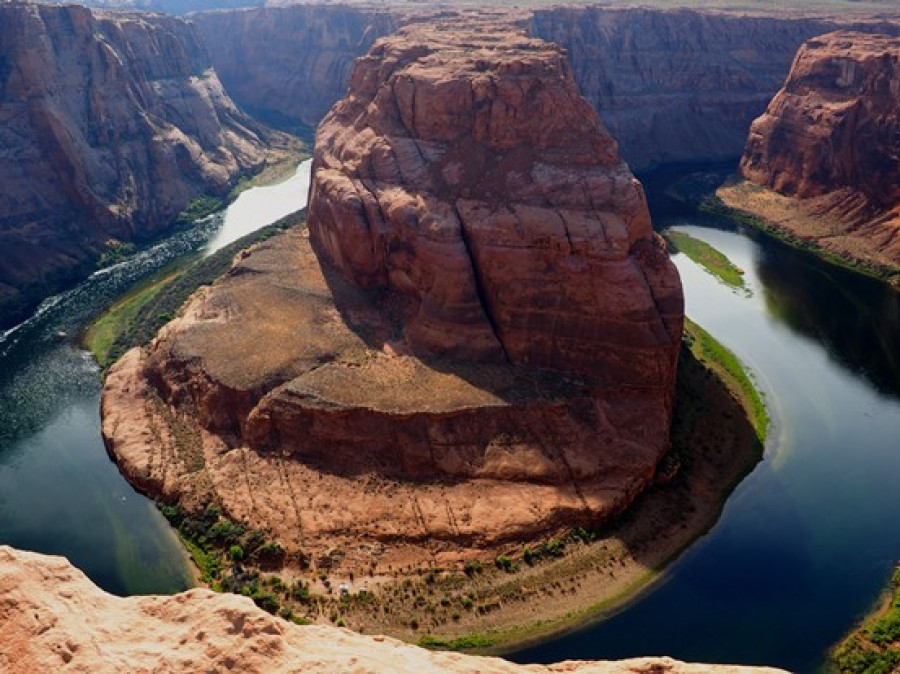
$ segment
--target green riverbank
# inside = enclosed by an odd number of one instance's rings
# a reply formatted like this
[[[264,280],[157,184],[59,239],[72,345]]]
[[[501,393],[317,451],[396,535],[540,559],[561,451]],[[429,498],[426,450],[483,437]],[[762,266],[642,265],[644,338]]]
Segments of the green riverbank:
[[[749,203],[745,208],[726,204],[721,194],[704,196],[698,207],[699,211],[728,219],[735,223],[752,227],[792,247],[810,254],[831,264],[887,283],[894,287],[900,287],[900,273],[897,268],[868,261],[852,256],[839,254],[818,244],[815,239],[795,234],[773,221],[750,210]],[[743,205],[755,192],[764,189],[747,183],[725,184],[719,191],[726,190],[728,198]]]
[[[732,263],[726,256],[709,244],[677,230],[669,229],[663,234],[673,252],[681,252],[728,286],[747,291],[743,276],[745,272]]]
[[[148,279],[140,283],[115,302],[85,330],[81,340],[83,346],[92,353],[104,371],[130,348],[148,343],[165,324],[173,318],[187,299],[198,287],[212,283],[230,268],[234,255],[256,242],[264,240],[279,232],[305,222],[305,208],[234,242],[204,259],[194,253],[171,263]]]
[[[832,659],[842,674],[891,674],[900,671],[900,566],[898,566],[892,578],[891,588],[886,592],[877,610],[865,619],[863,623],[839,644],[832,653]]]

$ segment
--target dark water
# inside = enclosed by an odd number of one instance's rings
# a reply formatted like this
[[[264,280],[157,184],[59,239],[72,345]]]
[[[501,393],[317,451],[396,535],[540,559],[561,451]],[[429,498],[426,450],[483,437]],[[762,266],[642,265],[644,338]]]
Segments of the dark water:
[[[805,673],[826,667],[826,651],[874,604],[900,554],[900,292],[824,264],[756,233],[716,219],[682,216],[660,224],[672,225],[710,243],[745,271],[752,297],[732,291],[680,254],[675,257],[685,288],[687,314],[735,351],[757,376],[775,419],[763,463],[741,484],[729,500],[718,525],[665,572],[662,581],[613,617],[511,655],[518,662],[547,662],[560,659],[611,658],[664,654],[691,661],[774,665]]]
[[[0,543],[23,549],[66,556],[101,587],[116,594],[171,593],[191,585],[190,565],[173,531],[148,499],[134,492],[107,456],[100,434],[100,381],[97,367],[91,356],[75,346],[80,333],[103,309],[137,281],[148,278],[171,261],[204,248],[213,237],[220,246],[229,242],[219,234],[226,219],[231,223],[228,236],[234,239],[298,209],[305,203],[306,189],[298,188],[295,200],[283,196],[273,211],[271,187],[251,189],[241,195],[241,218],[229,212],[209,217],[189,231],[181,232],[124,262],[96,273],[78,286],[45,302],[31,319],[0,336]]]

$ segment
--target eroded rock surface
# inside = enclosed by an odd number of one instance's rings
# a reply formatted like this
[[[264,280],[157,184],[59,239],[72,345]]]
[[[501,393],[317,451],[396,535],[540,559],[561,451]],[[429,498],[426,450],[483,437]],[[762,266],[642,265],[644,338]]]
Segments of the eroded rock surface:
[[[900,269],[900,38],[839,31],[808,40],[798,52],[786,82],[765,111],[752,125],[741,163],[741,173],[750,181],[797,200],[806,217],[784,226],[803,238],[809,238],[839,254]]]
[[[560,49],[488,20],[459,18],[415,27],[380,42],[355,68],[350,94],[327,118],[318,135],[308,228],[266,242],[238,260],[226,280],[198,293],[146,352],[133,351],[110,370],[103,399],[103,430],[108,446],[132,481],[152,493],[196,509],[215,501],[230,517],[257,528],[268,527],[282,543],[320,563],[360,573],[486,556],[508,542],[530,540],[578,521],[597,523],[624,509],[649,482],[667,447],[682,322],[681,283],[650,223],[642,192],[591,108],[580,98]]]
[[[506,11],[531,35],[565,47],[580,92],[597,111],[609,132],[621,143],[621,154],[634,171],[668,163],[733,160],[741,155],[750,123],[760,114],[783,83],[798,48],[806,39],[841,28],[897,35],[899,27],[888,19],[866,19],[848,3],[847,7],[833,8],[831,18],[806,18],[769,9],[773,16],[748,16],[746,12],[706,11],[679,9],[600,7],[552,7]],[[367,51],[375,39],[428,12],[412,5],[387,7],[310,5],[273,7],[270,0],[267,7],[250,10],[201,13],[191,17],[214,47],[212,57],[217,70],[236,101],[265,121],[285,129],[313,128],[332,105],[345,94],[353,61]],[[897,13],[885,6],[884,17]]]
[[[309,232],[326,257],[345,278],[360,286],[390,288],[409,305],[402,309],[403,333],[409,346],[421,353],[553,368],[618,386],[671,388],[683,309],[680,282],[660,240],[653,234],[642,188],[618,155],[616,145],[577,89],[561,49],[487,21],[464,31],[441,23],[410,27],[379,43],[354,68],[348,95],[322,122],[317,137],[309,210]]]
[[[133,241],[159,234],[192,199],[206,193],[223,193],[239,173],[263,165],[267,132],[238,111],[223,90],[197,32],[183,21],[159,15],[98,14],[74,5],[59,7],[9,2],[0,6],[0,119],[0,247],[0,324],[10,324],[61,284],[89,271],[110,240]]]
[[[780,669],[686,664],[669,658],[642,658],[613,662],[570,661],[551,665],[517,665],[501,659],[430,651],[386,637],[365,635],[329,626],[298,626],[270,615],[257,608],[249,598],[197,589],[169,597],[151,596],[120,598],[103,592],[64,558],[45,556],[0,546],[0,621],[4,627],[0,645],[0,670],[10,672],[50,673],[63,672],[101,674],[128,671],[239,671],[247,674],[361,672],[382,672],[418,674],[433,672],[473,672],[513,674],[519,672],[575,672],[581,674],[655,673],[688,674],[779,674]]]
[[[400,13],[383,8],[315,4],[287,7],[269,7],[236,11],[205,12],[194,15],[191,19],[212,49],[212,57],[218,74],[236,102],[258,119],[293,132],[307,133],[311,136],[319,122],[333,104],[343,96],[354,60],[367,52],[376,39],[394,31],[401,19]]]

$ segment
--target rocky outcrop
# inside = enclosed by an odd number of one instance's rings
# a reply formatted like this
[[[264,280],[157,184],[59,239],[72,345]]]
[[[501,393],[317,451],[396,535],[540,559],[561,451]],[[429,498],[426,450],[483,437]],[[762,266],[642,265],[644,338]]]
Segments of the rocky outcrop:
[[[205,12],[193,15],[192,20],[210,46],[214,65],[229,93],[241,107],[262,121],[311,138],[318,123],[333,104],[344,95],[353,60],[368,51],[376,39],[395,31],[399,20],[399,15],[383,9],[361,6],[300,5],[289,7],[274,7],[235,11]]]
[[[586,99],[597,109],[606,127],[621,144],[621,154],[635,170],[667,163],[728,160],[740,156],[750,124],[762,111],[783,82],[798,47],[808,38],[844,26],[864,31],[898,33],[900,25],[884,21],[863,21],[850,14],[838,19],[814,19],[785,16],[771,17],[687,10],[621,9],[591,7],[536,9],[530,27],[532,34],[565,47],[572,63],[575,79]]]
[[[900,38],[840,31],[809,40],[798,52],[786,82],[763,114],[753,123],[741,162],[741,172],[746,179],[798,201],[798,207],[818,221],[805,226],[799,221],[785,225],[789,231],[849,258],[900,269],[900,70]]]
[[[616,145],[577,90],[562,50],[489,23],[467,30],[448,31],[447,24],[412,26],[379,43],[355,66],[348,95],[324,118],[317,135],[309,209],[309,232],[324,254],[346,279],[360,286],[389,288],[404,301],[403,333],[408,345],[417,353],[552,368],[614,385],[671,390],[683,311],[680,281],[652,229],[643,191],[617,153]]]
[[[0,620],[5,628],[0,645],[0,667],[2,671],[40,674],[62,672],[101,674],[128,671],[240,671],[248,674],[290,672],[321,673],[344,672],[439,673],[456,672],[511,673],[569,672],[581,674],[646,674],[664,672],[671,674],[779,674],[779,669],[734,666],[692,665],[666,658],[642,658],[613,662],[570,661],[552,665],[517,665],[501,659],[430,651],[386,637],[357,634],[346,629],[318,625],[298,626],[265,613],[248,598],[198,589],[169,597],[153,596],[119,598],[101,591],[64,558],[45,556],[0,546]]]
[[[624,509],[651,480],[658,460],[666,452],[683,315],[680,280],[650,222],[642,191],[591,108],[580,98],[560,49],[499,24],[462,14],[443,22],[416,25],[378,43],[354,70],[349,96],[330,113],[318,134],[309,212],[309,237],[297,232],[265,243],[237,262],[226,281],[198,294],[145,353],[133,352],[110,370],[103,399],[103,430],[108,446],[132,481],[151,492],[196,508],[214,500],[235,520],[269,527],[286,546],[319,560],[336,548],[356,552],[334,563],[358,574],[443,560],[451,564],[582,521],[597,523]],[[325,261],[320,269],[309,238]]]
[[[240,172],[259,167],[265,159],[263,130],[237,110],[222,88],[196,31],[180,20],[156,15],[94,14],[82,7],[11,3],[0,5],[0,115],[4,121],[0,128],[0,244],[0,325],[13,322],[45,295],[92,267],[110,241],[132,241],[150,237],[166,228],[191,199],[206,193],[223,193]]]
[[[812,19],[789,16],[748,16],[743,13],[601,7],[556,7],[531,11],[517,10],[508,15],[535,36],[565,47],[577,86],[621,145],[621,154],[634,170],[675,162],[732,160],[740,156],[750,123],[761,113],[782,84],[798,47],[811,37],[842,27],[868,32],[899,33],[895,22],[864,20],[849,10],[841,17]],[[353,60],[367,51],[375,39],[416,18],[413,6],[388,10],[362,6],[305,5],[195,14],[193,20],[214,47],[212,55],[217,70],[237,102],[267,122],[291,130],[312,128],[345,92]]]

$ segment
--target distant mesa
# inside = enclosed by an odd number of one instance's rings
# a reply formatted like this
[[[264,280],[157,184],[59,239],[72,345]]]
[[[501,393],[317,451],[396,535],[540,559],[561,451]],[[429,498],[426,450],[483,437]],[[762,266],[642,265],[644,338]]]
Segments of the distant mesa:
[[[284,545],[332,568],[396,568],[462,560],[578,522],[599,523],[624,509],[648,483],[667,448],[683,316],[682,285],[659,237],[653,234],[643,193],[592,108],[580,97],[562,50],[489,17],[463,15],[409,26],[377,43],[354,67],[347,96],[325,117],[317,136],[307,230],[264,243],[237,263],[225,281],[198,293],[145,352],[133,351],[110,370],[103,397],[103,431],[109,447],[130,479],[151,493],[196,508],[215,500],[233,519],[268,527]]]

